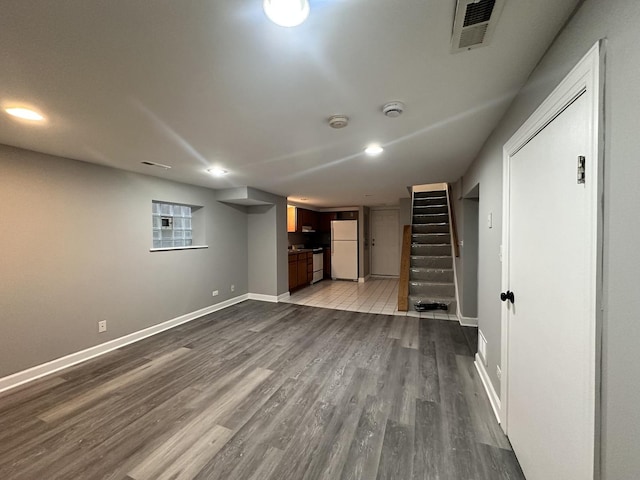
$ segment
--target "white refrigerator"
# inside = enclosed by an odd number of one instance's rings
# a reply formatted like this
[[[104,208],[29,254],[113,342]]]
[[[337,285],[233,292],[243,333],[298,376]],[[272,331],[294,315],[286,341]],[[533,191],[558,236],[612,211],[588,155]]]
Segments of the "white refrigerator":
[[[357,220],[335,220],[331,222],[331,275],[332,279],[358,280],[358,224]]]

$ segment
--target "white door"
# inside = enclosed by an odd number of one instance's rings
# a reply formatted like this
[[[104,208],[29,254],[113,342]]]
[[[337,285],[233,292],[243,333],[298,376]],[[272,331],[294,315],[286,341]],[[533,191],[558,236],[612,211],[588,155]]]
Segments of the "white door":
[[[587,155],[590,145],[587,95],[583,94],[509,159],[508,257],[506,263],[509,290],[514,294],[514,304],[508,304],[508,350],[507,433],[527,480],[583,480],[593,478],[594,452],[594,346],[590,306],[594,304],[591,266],[593,254],[592,225],[588,185],[577,183],[577,157]],[[597,182],[596,171],[587,171],[586,182]]]
[[[372,265],[371,274],[378,275],[395,276],[399,275],[400,260],[399,251],[399,227],[398,210],[371,210],[371,233]]]

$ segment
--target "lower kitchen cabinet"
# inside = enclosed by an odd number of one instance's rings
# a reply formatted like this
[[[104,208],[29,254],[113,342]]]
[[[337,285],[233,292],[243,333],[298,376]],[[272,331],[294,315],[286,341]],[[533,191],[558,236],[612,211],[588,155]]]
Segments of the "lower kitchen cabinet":
[[[289,290],[291,291],[295,289],[298,285],[297,274],[297,255],[289,255]]]
[[[313,257],[311,252],[305,252],[301,253],[293,253],[289,254],[289,290],[292,291],[308,285],[312,282],[313,276]]]
[[[307,280],[307,253],[299,253],[297,257],[297,273],[298,281],[297,286],[299,287],[303,286],[308,283]]]

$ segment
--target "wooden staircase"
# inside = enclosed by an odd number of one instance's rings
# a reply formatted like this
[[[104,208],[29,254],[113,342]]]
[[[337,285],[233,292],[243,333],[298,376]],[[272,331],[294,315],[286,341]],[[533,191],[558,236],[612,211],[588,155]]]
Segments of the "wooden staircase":
[[[404,268],[408,268],[408,272],[401,272],[401,283],[404,276],[409,288],[399,288],[403,295],[408,295],[402,303],[408,310],[427,311],[453,315],[457,315],[457,306],[453,265],[454,243],[452,246],[452,236],[448,190],[448,184],[420,185],[412,187],[412,219],[409,261],[405,258],[403,264]],[[399,310],[402,304],[399,297]]]

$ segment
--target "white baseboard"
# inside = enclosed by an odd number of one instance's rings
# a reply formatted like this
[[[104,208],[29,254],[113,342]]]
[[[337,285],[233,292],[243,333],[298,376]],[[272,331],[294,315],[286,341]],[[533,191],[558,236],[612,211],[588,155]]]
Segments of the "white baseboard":
[[[248,295],[248,299],[251,300],[255,300],[267,302],[276,303],[278,302],[278,296],[272,295],[261,294],[249,293]]]
[[[481,380],[486,392],[495,415],[498,423],[501,423],[501,402],[491,382],[488,374],[486,370],[481,358],[476,352],[474,364],[479,374]]]
[[[288,291],[278,296],[277,299],[278,302],[283,302],[287,301],[290,297],[290,292]]]
[[[85,349],[28,369],[0,378],[0,392],[6,391],[45,376],[52,374],[56,372],[130,344],[201,317],[244,301],[250,297],[247,293],[181,316],[107,342]]]
[[[460,323],[462,326],[466,326],[477,327],[478,325],[478,319],[473,317],[468,317],[460,316],[459,319],[460,319]]]

